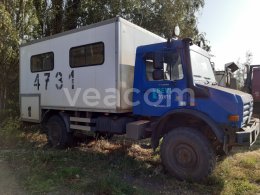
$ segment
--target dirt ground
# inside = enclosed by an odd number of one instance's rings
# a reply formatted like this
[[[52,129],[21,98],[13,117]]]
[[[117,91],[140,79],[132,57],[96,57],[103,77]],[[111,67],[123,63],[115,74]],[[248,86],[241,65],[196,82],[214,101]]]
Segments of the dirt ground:
[[[0,161],[0,194],[11,195],[21,195],[26,194],[24,191],[18,184],[15,177],[13,176],[15,175],[9,167],[7,163],[1,160]]]

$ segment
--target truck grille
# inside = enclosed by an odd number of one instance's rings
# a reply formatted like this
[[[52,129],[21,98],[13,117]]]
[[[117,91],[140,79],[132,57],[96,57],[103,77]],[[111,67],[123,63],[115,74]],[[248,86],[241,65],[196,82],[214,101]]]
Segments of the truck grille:
[[[242,125],[245,126],[251,119],[251,117],[253,113],[253,101],[249,102],[245,104],[244,103],[243,112],[243,121]]]

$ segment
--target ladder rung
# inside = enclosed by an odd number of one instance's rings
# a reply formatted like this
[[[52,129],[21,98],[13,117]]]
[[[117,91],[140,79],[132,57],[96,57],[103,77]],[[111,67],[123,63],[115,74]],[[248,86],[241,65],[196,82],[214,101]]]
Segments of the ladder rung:
[[[79,125],[70,125],[70,128],[76,130],[89,131],[93,131],[94,129],[94,127]]]
[[[95,123],[95,119],[87,118],[72,117],[70,117],[70,121],[72,122],[76,122],[91,123]]]

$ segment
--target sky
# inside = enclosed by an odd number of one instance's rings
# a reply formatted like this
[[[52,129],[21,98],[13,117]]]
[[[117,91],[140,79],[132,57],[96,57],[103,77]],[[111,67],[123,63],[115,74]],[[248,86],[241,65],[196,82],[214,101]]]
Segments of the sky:
[[[198,17],[198,27],[200,32],[206,32],[206,38],[210,43],[211,49],[211,53],[215,56],[211,59],[215,64],[217,70],[223,70],[226,63],[239,61],[244,63],[245,59],[246,51],[251,51],[253,55],[253,59],[252,64],[260,64],[260,0],[205,0],[205,6],[201,11]]]

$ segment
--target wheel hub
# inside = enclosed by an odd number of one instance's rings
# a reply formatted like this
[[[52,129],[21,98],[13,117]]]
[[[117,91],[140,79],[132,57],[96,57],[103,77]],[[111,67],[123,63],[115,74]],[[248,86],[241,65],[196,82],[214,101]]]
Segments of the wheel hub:
[[[192,168],[196,166],[197,162],[197,156],[195,152],[192,148],[191,146],[185,144],[181,144],[177,146],[174,152],[174,154],[176,161],[178,165],[184,168]]]

